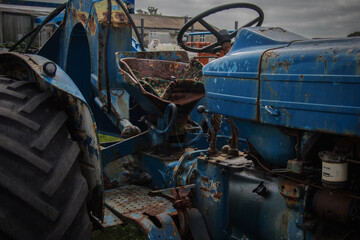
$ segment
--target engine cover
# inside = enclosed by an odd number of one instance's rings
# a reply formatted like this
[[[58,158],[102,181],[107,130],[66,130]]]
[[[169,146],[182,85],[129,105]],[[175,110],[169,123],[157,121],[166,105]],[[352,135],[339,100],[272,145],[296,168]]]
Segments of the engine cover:
[[[279,28],[246,28],[240,31],[231,51],[225,56],[206,65],[204,69],[206,95],[209,111],[242,119],[255,121],[268,124],[299,129],[355,136],[360,136],[360,124],[359,120],[360,108],[360,97],[358,93],[360,89],[360,37],[337,39],[307,39]]]

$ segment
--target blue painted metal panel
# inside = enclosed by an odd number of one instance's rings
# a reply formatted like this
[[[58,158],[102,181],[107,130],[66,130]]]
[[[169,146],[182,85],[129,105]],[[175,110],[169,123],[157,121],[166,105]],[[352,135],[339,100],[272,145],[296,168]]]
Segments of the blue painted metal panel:
[[[150,140],[149,131],[142,133],[131,138],[129,138],[102,149],[101,152],[102,167],[104,168],[107,164],[120,158],[125,156],[147,148]]]
[[[37,54],[47,57],[55,62],[71,76],[92,108],[96,118],[99,122],[98,126],[100,131],[109,132],[114,135],[118,135],[120,131],[131,125],[129,121],[129,98],[128,94],[124,93],[123,89],[116,80],[117,68],[115,58],[115,52],[120,51],[130,51],[132,42],[131,35],[131,27],[124,13],[114,1],[112,1],[112,9],[111,30],[109,36],[109,42],[107,51],[109,65],[106,67],[104,63],[107,14],[107,1],[72,1],[68,3],[66,11],[72,14],[66,14],[66,18],[53,36]],[[95,103],[94,98],[99,96],[99,100],[106,104],[107,96],[105,71],[109,72],[111,107],[111,113],[106,113]],[[108,127],[110,121],[114,127]]]
[[[258,120],[258,106],[257,106],[259,94],[259,72],[262,54],[269,49],[288,46],[291,41],[303,39],[303,37],[296,35],[279,28],[259,28],[245,28],[240,31],[234,44],[230,52],[225,56],[207,64],[204,68],[203,72],[205,77],[205,87],[208,106],[210,111],[223,114],[234,117],[254,120]]]
[[[229,211],[229,217],[232,224],[231,229],[231,234],[234,239],[240,239],[245,236],[249,239],[304,239],[304,233],[302,228],[297,224],[301,219],[301,208],[297,207],[302,204],[295,199],[287,201],[279,192],[278,187],[280,180],[271,178],[268,181],[264,175],[260,177],[252,172],[246,170],[231,175],[229,182],[229,203],[231,211]],[[265,187],[268,194],[260,195],[253,191],[261,182]]]
[[[240,119],[236,119],[234,123],[239,129],[239,135],[247,139],[259,153],[266,162],[273,167],[278,168],[285,168],[288,160],[292,159],[296,157],[295,147],[296,143],[296,137],[287,135],[282,132],[279,128],[267,125],[261,124],[257,122],[252,122]]]
[[[224,77],[213,77],[205,76],[204,79],[206,92],[206,96],[207,106],[210,112],[220,113],[224,115],[247,119],[251,119],[255,120],[257,115],[257,104],[259,81],[256,79],[244,79]]]
[[[200,210],[204,217],[207,224],[208,229],[212,239],[226,239],[228,224],[229,224],[228,211],[229,213],[228,194],[229,194],[228,183],[229,179],[227,174],[221,174],[222,169],[215,165],[205,162],[202,157],[202,161],[198,159],[197,164],[198,177],[196,180],[196,195],[194,201],[194,206]]]
[[[178,158],[174,157],[175,156],[169,157],[165,157],[161,158],[157,155],[145,152],[141,153],[141,163],[140,161],[141,168],[144,172],[149,173],[152,177],[152,185],[157,189],[162,189],[166,188],[175,187],[176,183],[173,179],[173,175],[175,167],[176,167]]]
[[[351,38],[335,40],[316,40],[295,42],[288,47],[269,51],[265,53],[262,61],[260,110],[262,122],[272,124],[301,129],[340,134],[360,136],[360,97],[359,93],[360,87],[360,38]],[[266,106],[276,109],[279,115],[273,114],[266,110]]]
[[[132,51],[142,51],[139,43],[135,38],[132,38]]]

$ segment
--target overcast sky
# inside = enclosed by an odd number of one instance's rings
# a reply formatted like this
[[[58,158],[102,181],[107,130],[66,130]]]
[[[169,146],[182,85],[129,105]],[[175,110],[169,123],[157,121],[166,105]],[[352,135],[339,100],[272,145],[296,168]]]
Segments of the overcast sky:
[[[264,12],[265,18],[263,26],[274,27],[281,27],[287,30],[303,36],[311,38],[318,37],[344,37],[353,32],[360,31],[360,0],[253,0],[248,2],[259,6]],[[235,2],[234,0],[153,0],[135,0],[135,8],[145,10],[149,6],[157,7],[162,15],[181,16],[187,15],[192,17],[210,8],[223,4]],[[247,22],[256,16],[250,11],[240,9],[236,9],[222,14],[217,14],[207,19],[212,24],[218,27],[228,29],[233,29],[235,20],[239,22],[239,26]]]

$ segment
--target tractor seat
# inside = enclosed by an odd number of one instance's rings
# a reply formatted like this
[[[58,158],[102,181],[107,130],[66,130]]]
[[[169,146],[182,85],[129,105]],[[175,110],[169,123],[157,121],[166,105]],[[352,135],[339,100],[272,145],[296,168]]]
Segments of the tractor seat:
[[[204,85],[202,77],[202,71],[203,65],[194,59],[187,63],[159,60],[132,58],[122,58],[119,63],[121,68],[120,70],[123,76],[121,84],[145,111],[151,114],[157,115],[162,117],[166,107],[169,103],[173,103],[177,105],[179,111],[186,115],[190,113],[200,99],[205,96]]]

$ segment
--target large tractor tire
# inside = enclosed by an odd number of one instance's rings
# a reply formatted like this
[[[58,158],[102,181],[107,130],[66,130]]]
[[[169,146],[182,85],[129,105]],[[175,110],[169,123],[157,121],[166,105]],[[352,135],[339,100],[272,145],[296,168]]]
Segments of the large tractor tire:
[[[46,92],[39,92],[34,84],[27,81],[18,81],[5,76],[0,76],[0,239],[39,240],[47,239],[51,240],[66,239],[89,239],[91,234],[91,224],[86,207],[86,203],[88,192],[87,182],[81,173],[78,161],[80,150],[78,144],[72,140],[66,126],[67,114],[63,111],[59,111],[55,106],[50,93]]]

